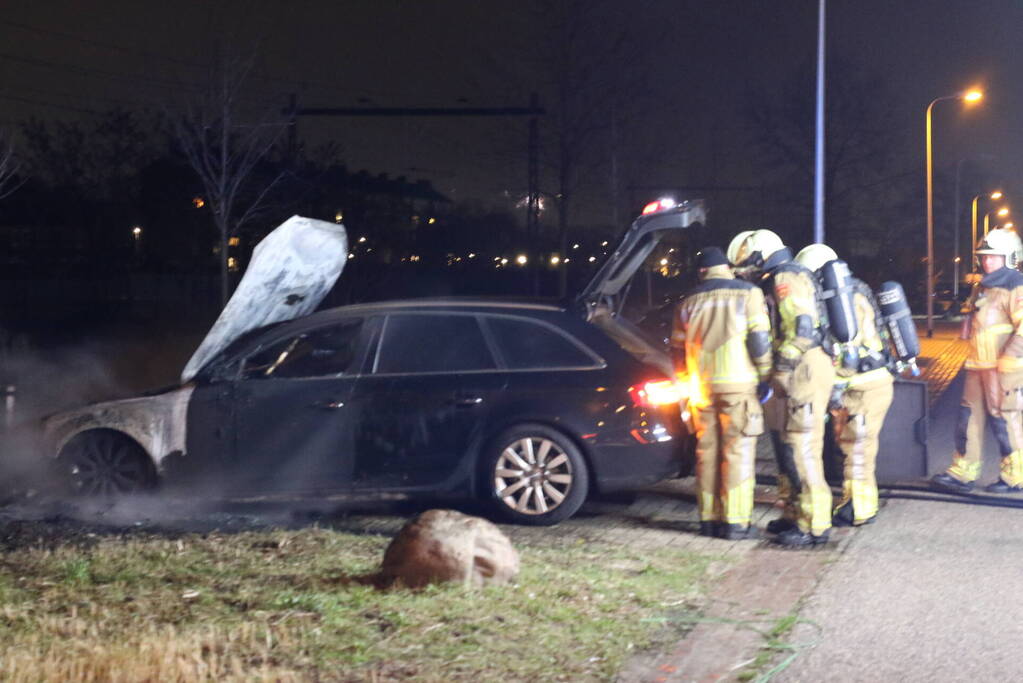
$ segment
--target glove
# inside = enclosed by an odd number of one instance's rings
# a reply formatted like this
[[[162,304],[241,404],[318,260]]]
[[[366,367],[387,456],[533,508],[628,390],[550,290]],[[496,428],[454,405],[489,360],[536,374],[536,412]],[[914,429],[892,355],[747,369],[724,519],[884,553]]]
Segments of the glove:
[[[773,390],[771,387],[769,382],[764,381],[757,384],[756,393],[759,403],[764,404],[773,396]]]

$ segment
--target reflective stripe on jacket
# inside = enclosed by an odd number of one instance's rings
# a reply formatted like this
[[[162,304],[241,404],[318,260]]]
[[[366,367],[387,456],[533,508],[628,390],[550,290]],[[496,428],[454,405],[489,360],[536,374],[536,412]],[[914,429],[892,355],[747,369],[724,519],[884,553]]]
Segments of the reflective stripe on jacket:
[[[769,376],[771,368],[770,322],[762,291],[748,282],[736,280],[727,266],[708,268],[704,281],[690,292],[676,310],[671,341],[676,353],[684,356],[686,370],[690,376],[698,376],[703,384],[716,392],[740,391],[747,390]]]
[[[996,369],[1000,372],[1017,372],[1023,369],[1023,273],[1004,267],[984,276],[980,283],[980,289],[971,313],[970,338],[970,351],[965,366],[970,369]]]

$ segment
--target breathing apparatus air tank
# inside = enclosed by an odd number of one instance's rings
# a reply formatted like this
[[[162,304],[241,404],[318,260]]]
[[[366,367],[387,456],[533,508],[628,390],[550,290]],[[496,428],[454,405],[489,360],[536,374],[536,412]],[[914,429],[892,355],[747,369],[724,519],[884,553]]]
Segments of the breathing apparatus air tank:
[[[916,329],[911,317],[911,312],[901,285],[893,281],[888,281],[883,283],[877,293],[878,302],[885,326],[888,331],[899,371],[908,367],[914,376],[919,375],[916,359],[920,352],[920,345]]]
[[[854,286],[852,275],[847,264],[843,261],[837,259],[825,263],[820,269],[819,277],[823,291],[823,298],[827,314],[830,334],[839,344],[848,344],[857,336],[858,328],[853,298]]]

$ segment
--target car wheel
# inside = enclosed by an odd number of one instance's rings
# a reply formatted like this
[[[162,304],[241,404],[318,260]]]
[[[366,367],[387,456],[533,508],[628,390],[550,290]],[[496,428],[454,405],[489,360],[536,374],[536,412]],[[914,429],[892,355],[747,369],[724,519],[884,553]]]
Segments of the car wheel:
[[[494,439],[485,455],[486,494],[493,510],[501,517],[514,523],[539,526],[555,524],[568,518],[580,508],[586,498],[589,478],[586,463],[578,447],[564,434],[547,426],[536,424],[526,424],[504,431]]]
[[[69,441],[62,450],[58,459],[66,478],[71,494],[83,496],[113,496],[141,492],[154,489],[158,478],[151,460],[142,447],[128,437],[113,431],[95,430],[79,434]]]

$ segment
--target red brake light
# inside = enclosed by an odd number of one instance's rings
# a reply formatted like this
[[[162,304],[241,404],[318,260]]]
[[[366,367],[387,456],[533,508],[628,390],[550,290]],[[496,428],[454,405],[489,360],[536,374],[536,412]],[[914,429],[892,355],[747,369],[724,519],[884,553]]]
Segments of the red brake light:
[[[677,205],[675,200],[670,198],[662,198],[646,204],[641,214],[645,215],[657,212],[657,211],[666,210],[673,208]]]
[[[653,408],[667,405],[676,404],[688,396],[685,385],[671,380],[649,381],[639,386],[629,387],[629,393],[637,407]]]

